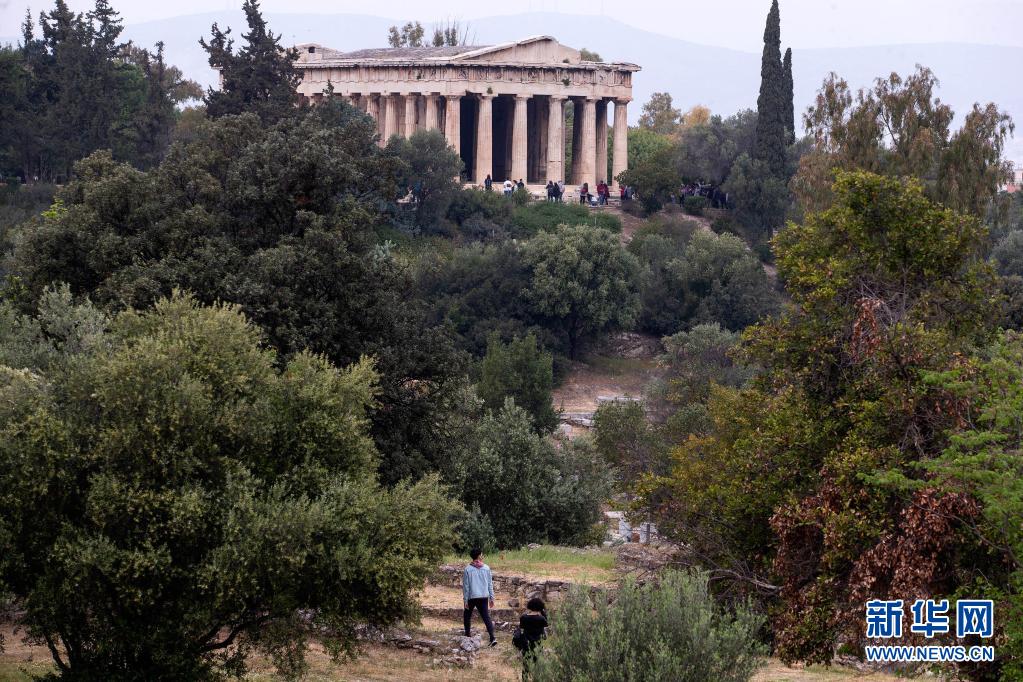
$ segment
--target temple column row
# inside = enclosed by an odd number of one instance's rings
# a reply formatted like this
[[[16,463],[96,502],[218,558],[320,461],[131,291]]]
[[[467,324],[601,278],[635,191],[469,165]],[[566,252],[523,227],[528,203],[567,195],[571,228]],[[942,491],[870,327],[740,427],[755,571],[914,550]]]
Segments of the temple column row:
[[[565,168],[565,96],[549,96],[547,108],[536,107],[538,125],[546,125],[546,142],[538,128],[533,132],[541,137],[535,141],[533,155],[540,155],[535,161],[543,170],[545,161],[546,180],[563,180],[573,185],[589,184],[591,193],[600,179],[617,186],[617,176],[627,169],[628,143],[627,99],[573,98],[574,116],[571,169]],[[448,143],[457,153],[461,153],[461,95],[444,95],[444,107],[440,106],[441,95],[412,93],[352,95],[354,104],[377,120],[382,146],[393,135],[411,136],[417,129],[442,130]],[[481,184],[488,175],[493,176],[493,94],[478,94],[475,127],[474,181]],[[514,105],[511,114],[510,179],[527,179],[529,172],[529,128],[527,118],[528,95],[514,95]],[[615,103],[612,141],[613,167],[608,178],[608,120],[607,109],[609,100]]]

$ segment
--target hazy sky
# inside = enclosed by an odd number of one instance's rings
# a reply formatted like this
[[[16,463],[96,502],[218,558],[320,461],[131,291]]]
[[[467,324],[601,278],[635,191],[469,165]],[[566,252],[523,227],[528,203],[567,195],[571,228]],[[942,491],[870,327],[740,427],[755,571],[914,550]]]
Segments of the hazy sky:
[[[455,18],[470,22],[473,17],[540,11],[553,11],[571,14],[603,14],[640,28],[695,42],[752,51],[758,50],[769,0],[522,0],[502,3],[461,0],[391,0],[370,4],[348,0],[263,0],[262,7],[269,12],[363,13],[398,19],[416,18],[426,22]],[[959,42],[1023,46],[1023,0],[781,0],[783,43],[797,48],[838,47],[904,43]],[[179,0],[158,3],[152,0],[111,0],[127,23],[240,7],[240,0]],[[36,15],[41,8],[52,8],[52,0],[0,0],[0,35],[16,35],[27,6]],[[91,6],[92,0],[68,0],[70,7],[80,11]]]

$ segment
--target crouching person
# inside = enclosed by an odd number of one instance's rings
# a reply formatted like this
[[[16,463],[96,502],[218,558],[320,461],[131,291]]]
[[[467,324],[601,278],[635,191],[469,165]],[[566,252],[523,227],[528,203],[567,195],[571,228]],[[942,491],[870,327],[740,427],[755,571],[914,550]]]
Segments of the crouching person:
[[[494,594],[491,570],[483,561],[482,551],[477,548],[473,548],[470,553],[471,561],[464,570],[462,583],[463,589],[464,615],[464,629],[466,637],[471,636],[471,622],[473,609],[477,609],[486,627],[490,639],[489,646],[496,646],[497,642],[489,611],[494,605]]]

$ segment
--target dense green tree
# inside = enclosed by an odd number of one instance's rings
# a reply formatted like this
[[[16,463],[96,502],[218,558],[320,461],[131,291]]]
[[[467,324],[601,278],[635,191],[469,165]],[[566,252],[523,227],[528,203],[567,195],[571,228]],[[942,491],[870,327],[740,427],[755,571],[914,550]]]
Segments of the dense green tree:
[[[673,106],[672,96],[666,92],[656,92],[651,95],[650,100],[643,105],[639,123],[639,128],[661,135],[672,135],[678,132],[682,119],[682,114],[681,110]]]
[[[953,593],[959,585],[987,572],[985,556],[966,525],[974,512],[965,498],[940,498],[922,491],[906,494],[868,481],[878,469],[894,469],[919,479],[918,463],[941,453],[947,441],[944,433],[958,422],[939,386],[925,379],[926,372],[954,370],[974,348],[988,342],[995,313],[992,272],[979,257],[986,233],[977,220],[930,203],[917,181],[892,179],[860,172],[838,175],[835,206],[779,233],[775,243],[779,272],[794,306],[746,332],[745,357],[764,367],[765,375],[750,389],[711,392],[710,412],[713,427],[706,437],[685,442],[675,450],[676,468],[661,490],[655,486],[664,531],[693,546],[695,555],[722,576],[741,577],[746,588],[779,598],[773,630],[778,653],[784,660],[831,661],[838,640],[857,646],[863,636],[862,605],[867,598],[911,598]]]
[[[1023,231],[1013,231],[1008,234],[995,245],[992,251],[992,259],[999,273],[1004,276],[1023,276]]]
[[[768,238],[781,226],[791,201],[791,193],[787,186],[788,177],[774,175],[767,163],[742,153],[734,163],[727,179],[723,184],[723,188],[735,210],[735,217],[746,229],[756,242],[761,243]]]
[[[597,62],[601,62],[603,61],[601,57],[597,52],[589,50],[583,46],[580,51],[580,58],[582,61]]]
[[[477,427],[478,450],[454,463],[458,468],[465,505],[472,508],[475,504],[491,520],[498,548],[516,548],[531,542],[573,544],[589,540],[593,526],[601,519],[600,507],[611,494],[611,475],[607,466],[586,441],[565,443],[558,449],[549,438],[536,434],[529,414],[509,400],[501,409],[486,414]]]
[[[261,333],[232,305],[204,308],[185,295],[159,301],[151,311],[118,313],[107,325],[95,309],[73,310],[67,289],[44,298],[40,321],[23,320],[19,339],[4,338],[0,356],[0,497],[5,511],[0,521],[0,577],[25,610],[20,618],[31,636],[47,643],[61,678],[124,680],[214,679],[245,674],[245,660],[254,650],[265,653],[289,676],[301,673],[310,624],[334,656],[353,652],[359,621],[384,625],[415,613],[412,593],[450,546],[455,508],[433,478],[386,491],[375,480],[375,452],[366,414],[375,393],[375,372],[369,359],[339,370],[321,356],[300,352],[281,366],[275,353],[261,347]]]
[[[994,105],[976,106],[966,116],[960,129],[952,134],[953,110],[934,95],[938,80],[930,69],[919,65],[916,72],[906,77],[893,73],[887,78],[877,78],[872,89],[858,91],[855,100],[847,82],[832,72],[825,80],[814,102],[804,114],[804,124],[813,140],[812,150],[800,159],[798,172],[792,183],[796,195],[806,210],[820,210],[834,199],[829,190],[835,169],[859,169],[897,177],[911,176],[920,179],[929,198],[956,210],[984,217],[991,201],[1007,176],[1008,166],[1001,158],[1005,141],[1014,129],[1011,119]]]
[[[553,233],[542,233],[527,242],[522,248],[523,261],[529,272],[529,284],[526,297],[534,312],[551,331],[564,337],[570,358],[577,358],[585,343],[597,334],[616,328],[629,327],[635,320],[639,307],[634,285],[638,264],[634,256],[625,251],[614,234],[604,230],[580,226],[563,228]]]
[[[430,232],[437,229],[440,220],[446,216],[449,207],[460,187],[460,176],[464,165],[461,159],[447,143],[443,134],[437,131],[418,131],[410,137],[393,136],[388,143],[387,150],[403,161],[398,174],[399,189],[407,192],[405,210],[410,213],[412,226],[418,231]]]
[[[3,129],[0,133],[0,175],[19,175],[23,180],[66,180],[75,161],[98,149],[111,149],[115,157],[141,167],[152,165],[166,147],[176,116],[174,105],[182,94],[198,86],[182,78],[180,71],[163,63],[162,46],[155,53],[118,42],[121,29],[121,19],[105,0],[98,0],[90,12],[81,14],[71,11],[64,0],[59,0],[51,11],[40,15],[41,38],[36,35],[36,26],[28,15],[22,26],[22,43],[16,48],[0,47],[0,80],[3,86]]]
[[[666,474],[670,469],[670,446],[660,428],[649,419],[643,402],[636,400],[616,400],[600,404],[594,414],[593,422],[594,444],[598,453],[615,468],[620,485],[629,490],[645,476]]]
[[[356,362],[363,355],[374,356],[381,376],[378,403],[371,411],[372,431],[382,456],[380,473],[387,484],[436,469],[457,451],[470,415],[463,404],[467,365],[443,327],[427,323],[421,303],[411,296],[412,274],[377,237],[372,227],[383,222],[378,207],[395,197],[396,159],[377,147],[375,125],[366,115],[334,99],[265,127],[254,114],[224,117],[201,125],[194,142],[176,146],[155,169],[143,173],[98,153],[78,164],[78,179],[61,189],[57,206],[45,216],[21,228],[12,263],[14,273],[35,297],[51,282],[67,280],[76,294],[88,293],[103,308],[144,307],[178,287],[189,289],[203,302],[233,301],[264,329],[269,342],[286,358],[306,348],[326,355],[339,366]]]
[[[921,464],[931,476],[926,483],[897,475],[894,480],[913,488],[937,486],[942,493],[951,497],[965,495],[979,502],[981,512],[968,521],[986,549],[1004,560],[982,575],[974,575],[974,584],[963,584],[959,593],[995,598],[1003,638],[998,650],[1002,681],[1023,679],[1023,529],[1018,521],[1023,518],[1023,443],[1021,439],[1020,418],[1023,401],[1023,339],[1018,332],[1004,332],[992,345],[970,359],[966,366],[927,376],[947,390],[961,419],[950,435],[949,446],[938,456]]]
[[[538,348],[536,337],[532,334],[503,343],[494,333],[488,340],[487,352],[480,364],[480,377],[477,387],[477,391],[485,406],[493,410],[500,409],[509,396],[531,415],[535,429],[540,433],[551,433],[558,425],[558,416],[552,404],[553,370],[552,355]]]
[[[684,407],[696,404],[704,405],[709,398],[712,385],[730,388],[739,388],[747,384],[756,373],[753,367],[736,362],[733,356],[740,339],[739,333],[729,331],[715,322],[696,325],[691,330],[676,333],[663,339],[665,353],[660,359],[660,365],[665,369],[655,396],[672,406]]]
[[[433,322],[447,324],[457,335],[463,348],[476,357],[484,357],[491,334],[496,331],[505,341],[533,333],[543,347],[565,352],[560,340],[539,324],[525,295],[531,275],[522,259],[520,247],[510,241],[491,245],[475,244],[456,250],[449,259],[435,255],[423,258],[419,264],[417,281],[419,297],[430,303]]]
[[[638,200],[647,214],[655,213],[668,203],[679,187],[680,177],[677,167],[677,151],[674,145],[657,149],[646,158],[631,164],[629,168],[620,177],[621,182],[636,189]]]
[[[284,49],[280,43],[281,36],[273,34],[268,28],[260,10],[258,0],[245,0],[243,7],[249,32],[242,34],[246,44],[235,54],[229,28],[223,32],[215,22],[212,26],[210,40],[200,39],[200,43],[209,55],[209,65],[219,71],[221,82],[220,89],[209,88],[205,98],[208,115],[212,118],[247,112],[256,113],[263,122],[270,123],[290,114],[300,99],[296,89],[300,77],[295,65],[298,55],[294,49]]]
[[[575,590],[557,609],[548,638],[544,640],[542,650],[535,658],[527,659],[523,678],[537,682],[558,682],[565,680],[652,682],[664,680],[679,682],[747,682],[760,666],[766,649],[757,636],[764,618],[743,605],[730,612],[716,601],[705,574],[669,571],[641,586],[631,579],[622,585],[612,600],[601,598],[594,600],[588,590]]]
[[[785,89],[783,95],[784,112],[783,116],[783,120],[788,133],[787,141],[790,145],[795,142],[796,136],[794,109],[794,84],[792,70],[792,52],[791,48],[787,48],[783,60],[783,72]]]
[[[628,138],[629,160],[631,166],[643,163],[659,151],[672,147],[672,141],[670,136],[658,134],[642,127],[630,127],[628,131]]]
[[[757,115],[753,110],[745,110],[724,119],[715,114],[704,124],[687,127],[680,134],[677,162],[681,182],[699,181],[719,185],[725,182],[740,155],[751,153],[755,134]]]
[[[786,94],[792,95],[787,87],[780,46],[780,14],[777,0],[773,0],[767,19],[764,34],[764,47],[762,56],[760,89],[757,106],[757,123],[753,158],[765,164],[771,174],[776,177],[784,176],[786,169],[786,153],[787,139],[785,118],[787,107],[791,107],[791,101],[786,105]]]
[[[696,232],[682,245],[655,235],[642,235],[628,250],[638,255],[644,266],[640,279],[640,295],[642,304],[638,324],[644,331],[661,335],[672,334],[694,324],[717,322],[729,330],[740,330],[762,317],[770,316],[778,309],[779,299],[758,260],[739,237],[729,234],[716,235],[702,230]]]

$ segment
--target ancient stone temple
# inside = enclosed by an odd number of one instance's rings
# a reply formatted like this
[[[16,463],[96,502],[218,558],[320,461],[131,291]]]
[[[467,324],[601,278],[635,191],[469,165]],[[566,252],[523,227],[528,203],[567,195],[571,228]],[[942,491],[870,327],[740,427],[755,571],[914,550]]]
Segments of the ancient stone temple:
[[[640,69],[635,64],[584,62],[579,51],[562,45],[549,36],[540,36],[495,46],[454,46],[372,49],[342,52],[314,44],[299,45],[298,67],[302,74],[299,93],[315,101],[322,98],[329,84],[335,96],[344,96],[377,120],[382,142],[394,135],[410,135],[420,129],[442,130],[450,145],[459,152],[466,166],[466,180],[480,184],[489,174],[495,183],[521,179],[531,185],[544,185],[549,180],[562,180],[573,186],[605,180],[610,184],[627,166],[627,106],[631,99],[633,73]],[[613,110],[613,168],[608,168],[608,109]],[[572,140],[565,141],[566,115],[573,108]],[[565,166],[566,150],[570,150],[570,168]]]

